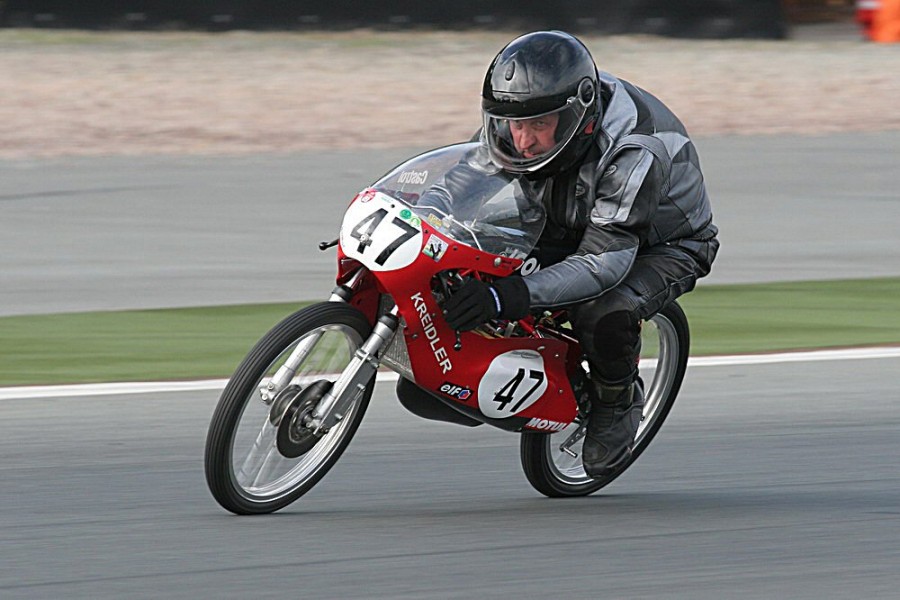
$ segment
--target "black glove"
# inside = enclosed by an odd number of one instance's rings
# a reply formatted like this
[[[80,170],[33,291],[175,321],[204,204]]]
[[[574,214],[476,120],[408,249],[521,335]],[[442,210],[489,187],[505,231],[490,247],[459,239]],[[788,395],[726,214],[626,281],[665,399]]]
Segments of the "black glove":
[[[514,320],[522,318],[529,313],[530,299],[527,287],[521,277],[514,276],[498,280],[491,285],[476,279],[470,279],[443,304],[445,318],[454,329],[460,331],[468,331],[494,318],[501,318]]]

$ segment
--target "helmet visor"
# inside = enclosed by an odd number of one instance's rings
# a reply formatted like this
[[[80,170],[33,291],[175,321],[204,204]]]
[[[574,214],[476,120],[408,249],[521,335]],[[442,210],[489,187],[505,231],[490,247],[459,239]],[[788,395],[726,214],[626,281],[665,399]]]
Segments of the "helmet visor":
[[[575,98],[570,98],[568,102],[559,109],[542,114],[525,117],[497,116],[487,111],[483,112],[485,138],[492,160],[501,168],[512,173],[532,173],[542,168],[559,155],[578,133],[583,124],[583,119],[587,111],[587,106]]]

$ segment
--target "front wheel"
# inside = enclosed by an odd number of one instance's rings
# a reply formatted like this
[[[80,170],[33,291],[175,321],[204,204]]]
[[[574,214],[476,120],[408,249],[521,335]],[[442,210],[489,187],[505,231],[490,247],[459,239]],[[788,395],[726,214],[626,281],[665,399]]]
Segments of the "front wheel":
[[[528,480],[536,490],[550,497],[584,496],[603,488],[624,472],[647,447],[661,427],[676,399],[686,370],[690,340],[688,322],[680,306],[674,301],[642,325],[640,374],[645,386],[645,403],[642,421],[637,432],[632,457],[616,470],[602,478],[594,479],[586,474],[581,463],[581,440],[571,447],[576,457],[560,451],[560,445],[581,426],[577,421],[561,432],[551,434],[530,432],[522,433],[520,448],[522,465]]]
[[[206,443],[205,464],[206,479],[212,495],[226,509],[237,514],[271,513],[288,505],[311,489],[335,464],[358,428],[374,388],[374,376],[357,396],[342,420],[326,433],[303,429],[303,417],[311,411],[352,359],[356,350],[370,334],[371,326],[358,310],[343,303],[325,302],[307,307],[284,319],[259,341],[239,366],[225,388],[212,418]],[[289,382],[275,395],[268,386],[274,375],[293,353],[300,363]]]

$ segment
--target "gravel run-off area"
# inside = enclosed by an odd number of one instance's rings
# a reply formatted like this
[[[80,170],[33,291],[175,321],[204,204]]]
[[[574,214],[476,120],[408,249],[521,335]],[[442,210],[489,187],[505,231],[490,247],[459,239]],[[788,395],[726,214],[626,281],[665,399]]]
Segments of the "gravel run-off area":
[[[435,146],[467,138],[480,125],[479,96],[483,75],[491,59],[515,32],[375,32],[366,30],[334,33],[222,33],[158,32],[134,33],[25,30],[0,30],[0,158],[10,159],[74,155],[229,154],[338,149]],[[779,41],[690,41],[641,36],[583,37],[601,68],[631,81],[661,97],[681,116],[693,135],[795,133],[900,130],[900,45],[877,45],[849,36],[818,35]]]

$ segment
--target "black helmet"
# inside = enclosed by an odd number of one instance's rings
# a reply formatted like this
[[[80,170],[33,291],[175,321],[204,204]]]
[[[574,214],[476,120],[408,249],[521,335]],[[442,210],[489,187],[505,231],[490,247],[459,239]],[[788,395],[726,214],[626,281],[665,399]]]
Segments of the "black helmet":
[[[483,84],[482,101],[484,124],[483,134],[492,160],[505,171],[538,176],[548,176],[573,166],[588,148],[600,110],[597,68],[590,53],[581,41],[567,33],[556,31],[542,31],[528,34],[515,39],[499,52],[488,70]],[[543,127],[555,126],[552,139],[530,151],[516,146],[512,129],[527,127],[531,122]]]

